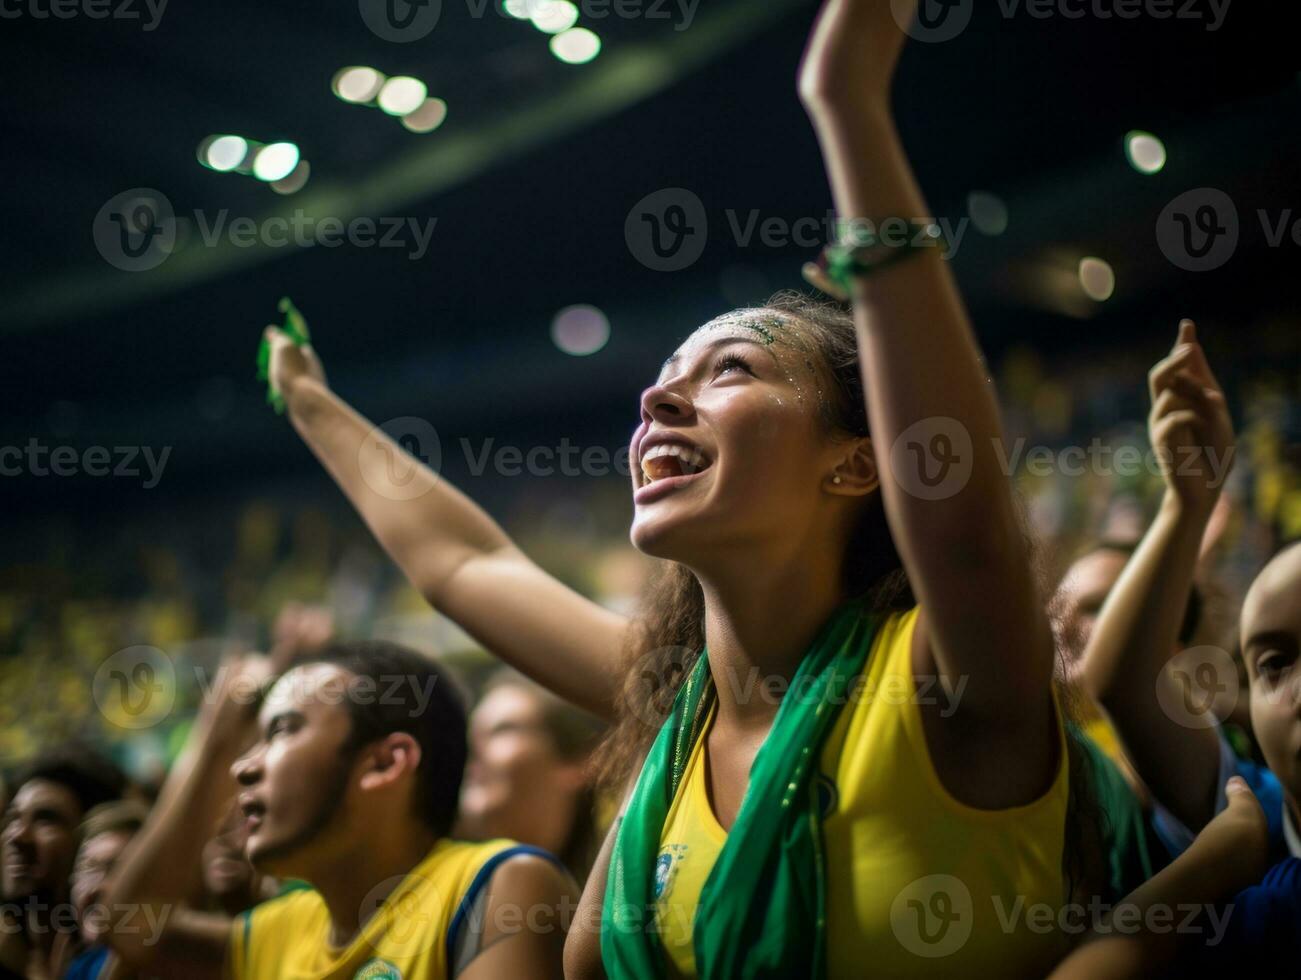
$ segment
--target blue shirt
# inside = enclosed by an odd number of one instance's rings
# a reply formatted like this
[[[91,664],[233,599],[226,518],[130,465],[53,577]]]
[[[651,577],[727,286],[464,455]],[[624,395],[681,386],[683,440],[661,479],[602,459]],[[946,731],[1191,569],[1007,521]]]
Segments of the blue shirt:
[[[1301,961],[1301,858],[1289,856],[1271,867],[1260,883],[1239,893],[1228,908],[1228,918],[1221,941],[1191,944],[1176,975],[1183,976],[1249,977],[1285,975]]]
[[[104,966],[110,951],[108,946],[92,946],[78,955],[69,965],[64,975],[64,980],[96,980]]]
[[[1228,807],[1225,786],[1229,778],[1235,775],[1240,776],[1254,793],[1264,812],[1267,821],[1270,862],[1279,861],[1289,854],[1284,831],[1284,802],[1282,784],[1269,769],[1254,762],[1238,758],[1221,731],[1220,736],[1221,755],[1214,814],[1218,814]],[[1151,823],[1154,833],[1169,852],[1171,859],[1175,858],[1190,846],[1195,835],[1159,802],[1153,800]]]

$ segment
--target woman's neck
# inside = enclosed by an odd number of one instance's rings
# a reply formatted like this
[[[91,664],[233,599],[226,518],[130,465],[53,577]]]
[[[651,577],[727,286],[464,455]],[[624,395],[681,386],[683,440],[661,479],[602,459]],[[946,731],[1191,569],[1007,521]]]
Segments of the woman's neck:
[[[705,631],[708,654],[718,696],[718,722],[729,727],[768,728],[792,677],[821,627],[844,599],[840,569],[819,561],[764,562],[741,563],[735,575],[700,576],[705,603]]]

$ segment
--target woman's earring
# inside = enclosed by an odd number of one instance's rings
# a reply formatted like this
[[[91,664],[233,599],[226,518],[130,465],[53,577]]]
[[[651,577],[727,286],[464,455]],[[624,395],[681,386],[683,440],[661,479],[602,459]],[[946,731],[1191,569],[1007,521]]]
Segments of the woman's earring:
[[[838,485],[842,482],[841,477],[839,474],[833,476],[833,483]]]

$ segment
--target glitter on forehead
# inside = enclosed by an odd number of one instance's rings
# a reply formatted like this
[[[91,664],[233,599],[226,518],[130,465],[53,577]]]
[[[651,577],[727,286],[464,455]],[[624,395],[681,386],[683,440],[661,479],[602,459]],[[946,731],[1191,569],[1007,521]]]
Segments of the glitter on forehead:
[[[795,318],[765,308],[747,308],[733,311],[715,318],[699,328],[701,332],[728,328],[748,331],[756,335],[763,346],[768,347],[785,369],[785,380],[795,390],[797,401],[804,402],[806,381],[810,379],[815,383],[817,403],[821,404],[824,397],[821,387],[821,379],[811,357],[816,347]],[[809,379],[800,378],[798,369],[800,359],[809,374]],[[798,352],[802,357],[781,356],[785,350]]]
[[[702,329],[711,331],[726,328],[744,329],[758,334],[765,346],[772,346],[777,340],[776,331],[784,331],[791,323],[786,317],[767,311],[756,309],[743,309],[731,312],[718,317],[706,324]]]

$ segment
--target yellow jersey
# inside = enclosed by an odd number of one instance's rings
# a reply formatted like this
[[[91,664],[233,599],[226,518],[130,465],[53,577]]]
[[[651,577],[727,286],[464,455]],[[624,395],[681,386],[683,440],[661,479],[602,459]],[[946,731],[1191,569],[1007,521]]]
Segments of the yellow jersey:
[[[1067,891],[1062,865],[1069,778],[1065,731],[1058,716],[1059,768],[1050,787],[1040,798],[1024,806],[995,810],[974,809],[956,800],[942,786],[928,753],[919,706],[927,698],[944,698],[938,686],[924,692],[914,682],[910,651],[918,609],[889,617],[878,629],[869,658],[822,751],[817,779],[822,806],[826,889],[826,972],[829,980],[876,975],[897,978],[962,978],[1044,976],[1068,949],[1056,922]],[[709,804],[704,742],[714,716],[712,711],[690,758],[661,834],[654,884],[657,925],[670,975],[694,979],[693,925],[701,891],[728,837]]]
[[[226,976],[235,980],[446,980],[451,976],[449,947],[453,929],[464,922],[474,895],[500,861],[519,852],[537,853],[506,840],[468,844],[444,839],[391,891],[345,948],[329,947],[330,917],[321,894],[310,888],[294,890],[259,905],[234,919],[226,959]]]

